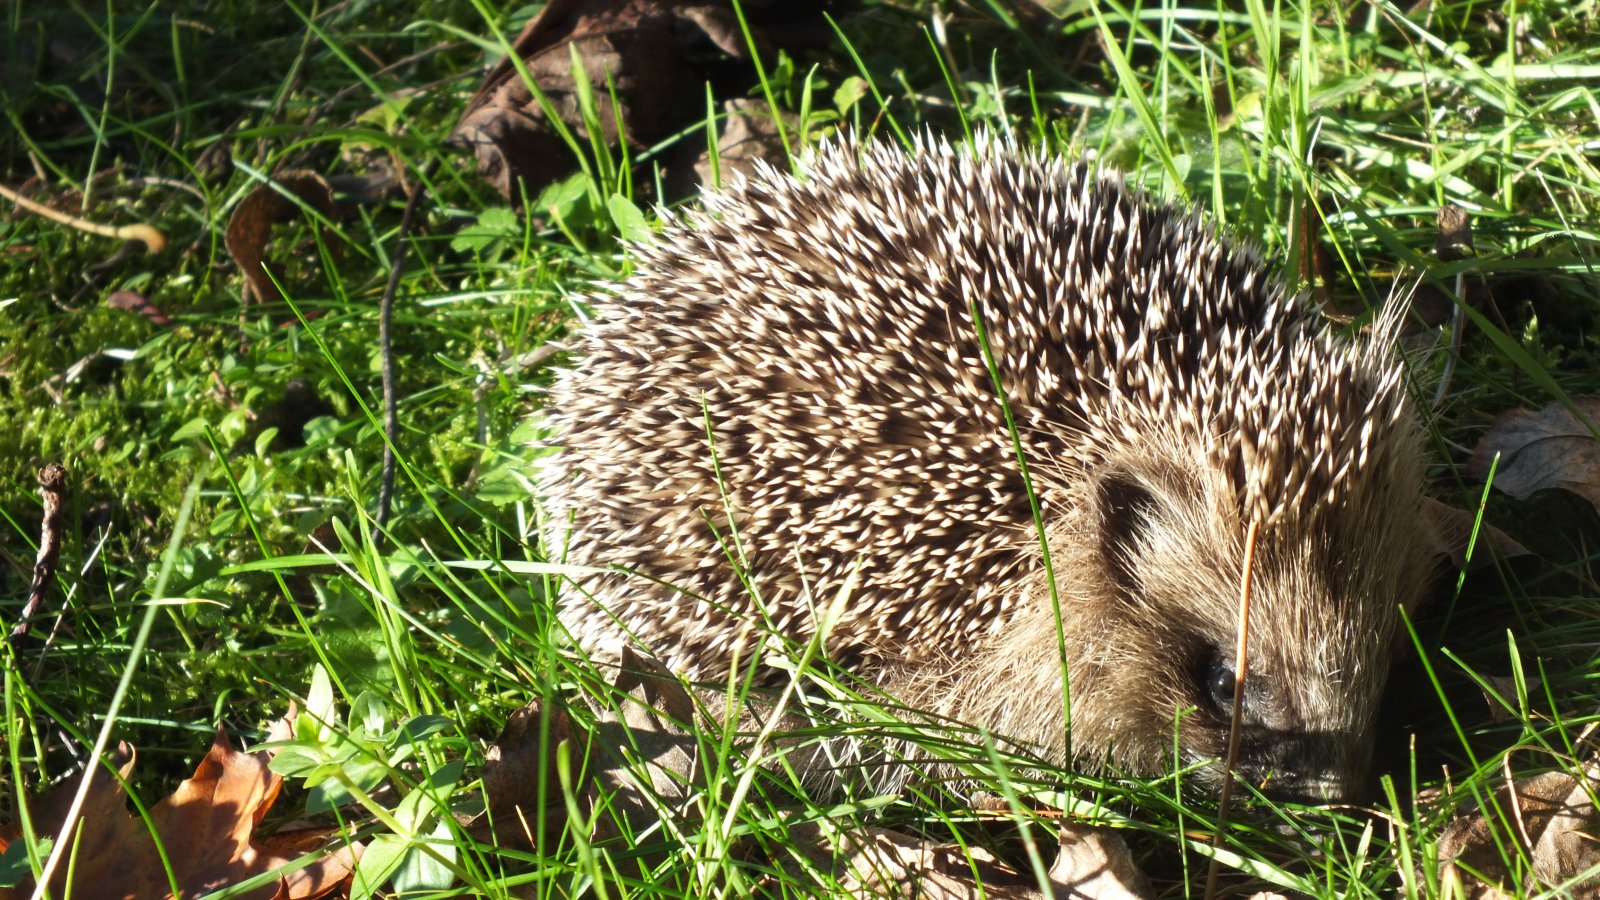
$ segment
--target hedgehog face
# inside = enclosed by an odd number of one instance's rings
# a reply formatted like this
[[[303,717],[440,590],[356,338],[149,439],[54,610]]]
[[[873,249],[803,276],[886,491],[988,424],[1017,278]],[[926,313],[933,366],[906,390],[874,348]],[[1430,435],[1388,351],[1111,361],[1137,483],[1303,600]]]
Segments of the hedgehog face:
[[[1234,702],[1239,600],[1245,526],[1236,492],[1223,478],[1202,468],[1151,464],[1148,457],[1128,467],[1109,466],[1091,479],[1090,506],[1081,525],[1095,540],[1076,542],[1095,558],[1077,571],[1097,571],[1105,581],[1084,588],[1078,602],[1094,606],[1096,615],[1073,618],[1079,655],[1071,662],[1075,755],[1106,758],[1118,767],[1148,775],[1162,770],[1172,756],[1176,724],[1178,762],[1187,765],[1225,757]],[[1278,798],[1317,801],[1349,797],[1359,786],[1370,764],[1374,721],[1397,642],[1400,605],[1420,595],[1429,566],[1417,539],[1400,537],[1416,527],[1417,481],[1367,486],[1384,501],[1355,514],[1287,517],[1259,533],[1255,552],[1247,671],[1241,703],[1239,774]],[[1222,767],[1207,766],[1193,775],[1203,788],[1220,788]],[[1341,557],[1333,548],[1390,547],[1370,560]],[[1364,540],[1351,540],[1351,530],[1365,531]],[[1420,549],[1397,553],[1401,544]]]

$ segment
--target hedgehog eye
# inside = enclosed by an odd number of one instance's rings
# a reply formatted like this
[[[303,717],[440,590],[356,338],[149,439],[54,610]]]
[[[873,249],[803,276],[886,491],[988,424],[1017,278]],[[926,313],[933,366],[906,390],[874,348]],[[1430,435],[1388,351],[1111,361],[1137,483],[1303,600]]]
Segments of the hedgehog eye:
[[[1203,675],[1203,683],[1207,696],[1216,709],[1224,715],[1231,715],[1237,678],[1234,669],[1218,659],[1209,665]]]

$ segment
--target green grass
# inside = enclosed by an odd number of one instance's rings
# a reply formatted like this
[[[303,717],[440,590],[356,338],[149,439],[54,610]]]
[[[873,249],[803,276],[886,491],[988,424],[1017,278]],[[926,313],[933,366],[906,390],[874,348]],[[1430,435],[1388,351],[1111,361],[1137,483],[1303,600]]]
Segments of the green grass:
[[[441,812],[481,807],[484,750],[510,712],[535,697],[585,723],[596,678],[555,651],[549,609],[563,579],[535,540],[541,515],[532,494],[539,387],[553,361],[540,350],[571,326],[587,284],[628,270],[616,223],[649,206],[655,177],[577,133],[593,177],[566,185],[560,219],[518,216],[442,143],[496,44],[529,14],[463,1],[334,5],[230,4],[8,5],[0,47],[0,182],[63,211],[114,224],[151,222],[170,237],[164,253],[115,255],[116,243],[0,207],[0,617],[10,628],[26,595],[41,513],[33,473],[49,460],[67,465],[73,491],[51,608],[70,601],[51,643],[25,642],[6,657],[0,819],[15,820],[17,799],[74,770],[102,729],[141,750],[133,787],[148,805],[191,771],[218,720],[252,741],[325,671],[317,709],[333,722],[303,739],[352,804],[319,816],[382,846],[419,881],[492,895],[812,893],[830,877],[800,860],[788,832],[809,820],[854,822],[990,846],[1024,867],[1054,850],[1049,820],[999,827],[952,794],[807,796],[783,768],[750,769],[729,730],[695,732],[705,763],[696,822],[624,822],[623,835],[593,842],[578,828],[556,835],[537,855],[496,846]],[[841,22],[833,50],[798,58],[766,52],[756,97],[799,118],[785,136],[796,150],[845,124],[886,137],[1003,128],[1062,153],[1091,153],[1155,191],[1199,204],[1343,316],[1402,292],[1451,297],[1461,279],[1476,306],[1434,425],[1434,496],[1475,509],[1482,489],[1459,470],[1496,412],[1598,391],[1600,58],[1592,3],[1262,4],[1225,7],[1073,2],[1051,28],[1024,30],[996,3],[928,9],[874,4]],[[1374,896],[1435,894],[1440,808],[1411,802],[1425,788],[1465,799],[1493,794],[1507,748],[1518,771],[1570,764],[1595,710],[1594,510],[1554,493],[1520,504],[1490,494],[1486,515],[1543,557],[1474,571],[1422,621],[1385,751],[1393,781],[1375,810],[1268,811],[1229,830],[1224,858],[1231,888]],[[307,221],[279,229],[269,250],[289,303],[246,308],[222,239],[231,210],[270,172],[302,167],[333,176],[365,175],[381,163],[434,171],[396,303],[400,475],[388,533],[374,526],[383,445],[376,320],[404,200],[351,204],[334,242]],[[1157,884],[1172,893],[1200,891],[1214,810],[1176,799],[1172,780],[1104,782],[1064,773],[1025,777],[989,758],[971,730],[910,729],[894,705],[835,674],[812,670],[790,700],[834,708],[839,725],[871,737],[959,744],[1015,810],[1046,788],[1065,809],[1120,828]],[[1477,257],[1456,264],[1434,257],[1434,210],[1448,202],[1471,212]],[[301,768],[273,817],[326,809],[330,788],[303,784]],[[174,320],[170,328],[105,306],[114,290],[139,291]],[[1415,364],[1424,399],[1448,351],[1422,337]],[[299,441],[273,442],[298,424],[292,405],[315,412]],[[1509,676],[1497,700],[1487,704],[1475,678]],[[554,810],[572,800],[559,774],[545,788]]]

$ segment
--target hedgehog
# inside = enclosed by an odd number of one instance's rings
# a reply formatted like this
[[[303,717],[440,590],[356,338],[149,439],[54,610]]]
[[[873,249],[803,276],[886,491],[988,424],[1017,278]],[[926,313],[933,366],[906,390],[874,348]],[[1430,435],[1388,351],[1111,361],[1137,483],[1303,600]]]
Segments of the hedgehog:
[[[1331,332],[1318,310],[1268,272],[1256,252],[1222,237],[1189,209],[1152,199],[1110,173],[991,137],[964,148],[924,137],[912,149],[846,137],[820,147],[793,175],[764,166],[667,221],[625,279],[584,299],[592,314],[571,339],[572,364],[557,374],[546,398],[552,452],[543,476],[553,552],[588,573],[561,601],[560,620],[581,650],[604,662],[634,643],[689,680],[726,684],[735,666],[781,678],[780,667],[748,666],[752,655],[814,640],[828,659],[932,716],[963,722],[1059,764],[1145,777],[1187,765],[1186,785],[1219,792],[1236,690],[1242,691],[1236,776],[1279,798],[1327,801],[1355,795],[1370,767],[1378,707],[1399,642],[1401,615],[1425,594],[1430,567],[1421,430],[1392,340],[1400,315],[1391,309],[1354,340]],[[1255,524],[1247,655],[1235,658],[1250,525]]]

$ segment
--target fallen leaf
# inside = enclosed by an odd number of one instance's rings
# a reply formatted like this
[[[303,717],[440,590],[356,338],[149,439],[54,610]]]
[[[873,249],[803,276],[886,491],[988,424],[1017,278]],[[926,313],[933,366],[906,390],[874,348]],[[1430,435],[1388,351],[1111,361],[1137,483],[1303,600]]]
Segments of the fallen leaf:
[[[1487,523],[1480,523],[1477,514],[1473,511],[1459,509],[1431,498],[1424,498],[1424,514],[1434,525],[1429,536],[1433,541],[1436,555],[1448,557],[1455,569],[1476,570],[1497,560],[1532,555],[1530,551],[1503,531]],[[1473,545],[1473,533],[1477,530],[1477,542]],[[1471,558],[1467,556],[1470,544],[1473,551]]]
[[[684,687],[660,662],[624,648],[612,690],[601,708],[590,739],[596,757],[591,785],[603,796],[609,798],[606,815],[595,819],[595,839],[641,832],[660,821],[687,822],[701,818],[697,806],[706,789],[696,740],[687,727],[696,720],[696,705]]]
[[[487,816],[472,825],[475,837],[503,848],[538,851],[546,834],[559,834],[567,815],[562,792],[556,753],[564,753],[569,763],[577,764],[578,756],[572,752],[573,724],[563,710],[546,708],[538,699],[511,714],[495,742],[487,749],[482,774],[484,794],[487,800]]]
[[[305,378],[291,378],[285,385],[281,397],[259,408],[251,425],[230,450],[235,454],[253,450],[259,436],[269,428],[277,430],[266,452],[276,453],[304,446],[306,442],[305,426],[315,418],[335,415],[337,410],[317,393],[316,388]]]
[[[576,803],[585,816],[598,806],[603,812],[592,817],[589,839],[596,842],[644,832],[665,821],[682,822],[699,817],[694,806],[703,795],[697,743],[684,724],[694,720],[697,708],[685,688],[659,662],[624,649],[614,678],[594,700],[595,719],[586,732],[560,709],[546,711],[537,700],[514,712],[486,755],[483,777],[488,815],[471,826],[475,835],[503,847],[538,850],[541,839],[560,834],[568,819],[560,773],[562,755],[568,761]]]
[[[172,323],[163,310],[137,292],[123,290],[114,292],[107,297],[106,304],[110,308],[144,316],[152,323],[160,327],[170,327]]]
[[[789,836],[794,848],[811,859],[813,865],[831,871],[849,896],[867,898],[916,898],[920,900],[976,900],[984,897],[1002,900],[1057,900],[1099,898],[1106,900],[1138,900],[1155,896],[1148,880],[1133,862],[1125,842],[1114,831],[1082,825],[1067,825],[1062,828],[1057,856],[1048,873],[1049,891],[1041,891],[1036,877],[997,858],[981,847],[936,843],[882,828],[849,830],[827,821],[817,821],[790,828]]]
[[[1594,836],[1600,825],[1593,796],[1600,785],[1600,765],[1592,757],[1579,773],[1549,772],[1507,783],[1497,792],[1496,807],[1513,824],[1508,835],[1499,815],[1482,810],[1453,822],[1440,837],[1437,848],[1444,895],[1484,900],[1521,896],[1560,886],[1571,889],[1573,880],[1582,873],[1592,889],[1600,869],[1600,843]],[[1516,865],[1516,874],[1506,868],[1508,856]]]
[[[315,838],[303,832],[257,841],[252,834],[276,798],[283,779],[267,769],[272,752],[242,753],[236,750],[221,729],[191,778],[150,810],[149,823],[128,813],[121,781],[102,771],[93,779],[79,822],[50,884],[53,895],[65,896],[69,874],[78,896],[139,899],[199,897],[286,865],[325,843],[329,828]],[[325,897],[350,874],[357,850],[345,846],[238,897],[283,900]],[[56,787],[30,807],[35,833],[57,838],[80,780],[75,778]],[[134,768],[135,753],[124,743],[112,758],[123,780]],[[268,740],[284,740],[291,736],[292,713],[274,726]],[[0,853],[22,833],[15,824],[0,831]],[[0,891],[0,900],[30,896],[30,881],[11,891]],[[153,828],[167,857],[165,865],[150,832]]]
[[[719,109],[717,151],[717,165],[713,170],[711,153],[705,147],[689,142],[681,142],[668,165],[664,192],[668,198],[689,197],[711,188],[729,184],[734,177],[751,172],[759,160],[778,166],[784,165],[787,157],[778,127],[765,100],[749,96],[723,101]],[[784,121],[791,134],[797,133],[799,123],[796,117],[785,115]]]
[[[1593,428],[1600,427],[1600,396],[1571,397],[1573,408],[1557,403],[1536,412],[1521,408],[1501,414],[1476,446],[1467,471],[1476,478],[1486,479],[1497,453],[1500,458],[1494,473],[1494,487],[1522,501],[1541,489],[1559,488],[1575,493],[1600,509],[1600,443]]]
[[[630,147],[645,148],[705,116],[705,81],[727,79],[725,59],[735,60],[741,74],[723,93],[742,93],[754,75],[739,18],[728,0],[673,2],[669,0],[551,0],[514,39],[511,53],[492,68],[468,105],[450,139],[452,145],[468,148],[476,155],[480,174],[515,203],[534,194],[577,166],[573,151],[549,117],[550,112],[586,147],[583,103],[593,98],[593,119],[602,133],[595,136],[611,147],[624,139]],[[742,4],[753,36],[761,48],[815,46],[823,35],[823,10],[839,16],[854,0],[814,0],[807,2],[761,0]],[[535,96],[513,58],[519,59],[546,102]]]
[[[1518,684],[1516,679],[1510,676],[1498,676],[1479,673],[1477,677],[1482,679],[1486,686],[1483,692],[1483,698],[1488,708],[1490,722],[1496,724],[1504,724],[1521,720],[1514,707],[1510,708],[1501,700],[1509,700],[1514,704],[1518,695]],[[1528,696],[1537,696],[1541,694],[1542,679],[1532,676],[1528,676],[1523,688]]]
[[[1057,887],[1054,897],[1091,897],[1112,900],[1119,898],[1145,898],[1154,896],[1154,891],[1148,879],[1133,861],[1129,849],[1122,837],[1109,829],[1067,824],[1061,831],[1060,852],[1049,873],[1052,885]]]
[[[225,235],[225,244],[230,255],[246,278],[246,288],[242,302],[247,306],[251,301],[276,302],[283,300],[282,295],[264,267],[266,263],[266,247],[274,224],[298,220],[302,208],[279,191],[293,195],[330,221],[337,215],[333,192],[327,180],[317,173],[303,170],[290,170],[272,177],[273,184],[258,185],[240,202],[231,215]]]
[[[1446,261],[1456,261],[1468,258],[1475,254],[1470,216],[1464,209],[1454,204],[1447,204],[1437,210],[1436,221],[1440,233],[1436,236],[1435,251],[1440,259]]]

